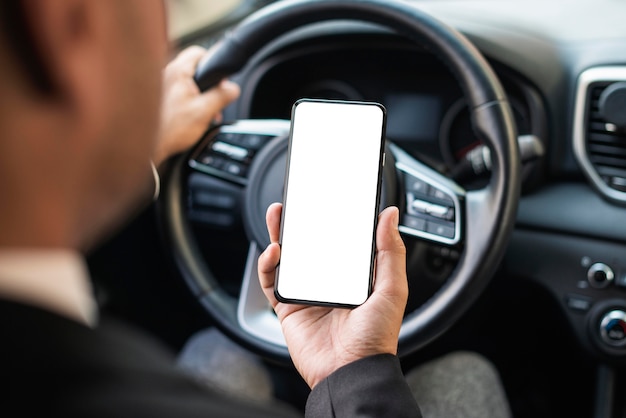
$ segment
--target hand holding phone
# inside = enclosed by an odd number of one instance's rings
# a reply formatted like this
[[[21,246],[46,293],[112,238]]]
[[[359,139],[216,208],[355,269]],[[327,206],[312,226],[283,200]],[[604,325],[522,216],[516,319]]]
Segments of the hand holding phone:
[[[364,303],[371,291],[375,250],[374,239],[378,212],[384,149],[385,110],[381,105],[374,103],[307,100],[300,100],[293,106],[280,240],[282,249],[280,265],[277,270],[275,293],[277,299],[284,302],[351,307]]]
[[[281,256],[281,248],[278,243],[282,205],[277,203],[270,206],[267,212],[267,225],[271,243],[259,258],[258,263],[259,280],[264,293],[279,319],[294,365],[311,388],[334,371],[346,364],[372,355],[397,352],[398,337],[407,300],[408,290],[406,271],[406,251],[398,230],[398,208],[386,208],[379,216],[376,234],[377,254],[375,268],[375,279],[372,293],[365,303],[353,309],[301,305],[282,303],[277,300],[274,293],[275,270]],[[325,263],[324,255],[320,254],[318,262]]]

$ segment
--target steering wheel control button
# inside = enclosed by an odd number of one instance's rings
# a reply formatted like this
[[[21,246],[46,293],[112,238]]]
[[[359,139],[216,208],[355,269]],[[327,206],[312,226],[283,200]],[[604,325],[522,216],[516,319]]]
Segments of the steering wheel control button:
[[[446,191],[443,187],[427,180],[420,178],[416,175],[400,168],[403,172],[404,184],[406,196],[405,214],[400,229],[403,233],[420,237],[433,241],[448,244],[454,244],[458,242],[457,209],[457,202],[450,191]]]
[[[201,158],[201,163],[212,167],[217,169],[221,169],[225,162],[226,161],[222,158],[214,155],[206,155]]]
[[[447,238],[452,238],[455,236],[455,232],[454,223],[444,223],[428,222],[427,225],[426,232],[430,233],[434,235],[441,236]]]
[[[603,342],[614,347],[626,347],[626,312],[618,309],[607,312],[602,318],[600,324],[600,335]]]
[[[611,284],[615,277],[613,270],[610,267],[603,263],[596,263],[591,266],[587,272],[587,279],[590,285],[595,288],[600,289],[605,288]]]
[[[221,133],[216,136],[215,140],[223,142],[250,150],[255,151],[259,150],[264,144],[270,140],[273,136],[258,134],[235,133],[231,132],[224,132],[226,133]]]
[[[412,210],[414,213],[418,213],[430,215],[434,217],[447,220],[451,220],[453,217],[453,210],[448,207],[435,204],[421,200],[415,198],[411,205]]]
[[[196,207],[209,207],[223,209],[234,209],[237,203],[235,197],[231,195],[227,194],[218,194],[213,191],[209,191],[199,190],[193,192],[192,199],[193,202]]]
[[[220,141],[229,143],[235,145],[240,145],[241,142],[240,137],[241,135],[237,133],[231,132],[219,132],[215,137],[214,141]]]
[[[213,142],[212,150],[218,153],[223,154],[234,160],[243,161],[248,157],[248,150],[244,148],[232,145],[221,141]]]
[[[238,213],[241,202],[241,192],[239,187],[234,185],[200,173],[192,173],[189,178],[188,183],[188,205],[187,212],[190,220],[215,227],[228,228],[235,226],[236,220],[235,214]]]
[[[277,125],[277,122],[247,120],[239,122],[233,125],[225,125],[210,132],[204,137],[203,141],[188,163],[190,167],[196,170],[245,186],[248,181],[247,177],[251,163],[256,154],[273,138],[284,135],[287,130],[288,122]],[[240,125],[243,132],[238,132]]]
[[[425,182],[412,176],[406,175],[405,177],[407,184],[407,191],[408,191],[417,195],[422,195],[426,196],[429,194],[430,186]]]
[[[426,225],[427,223],[425,219],[408,215],[403,216],[403,224],[407,227],[415,230],[422,231],[426,231]]]
[[[429,190],[429,196],[433,198],[437,201],[439,201],[446,205],[454,205],[454,202],[452,198],[446,193],[436,188],[431,187]]]
[[[249,149],[256,150],[260,149],[271,137],[264,135],[251,134],[242,135],[242,145]]]
[[[244,165],[236,163],[237,162],[229,162],[224,165],[224,171],[235,176],[245,177],[246,173],[246,168]]]
[[[591,299],[586,297],[575,295],[569,295],[566,300],[567,307],[575,311],[584,312],[588,311],[590,308],[592,303]]]

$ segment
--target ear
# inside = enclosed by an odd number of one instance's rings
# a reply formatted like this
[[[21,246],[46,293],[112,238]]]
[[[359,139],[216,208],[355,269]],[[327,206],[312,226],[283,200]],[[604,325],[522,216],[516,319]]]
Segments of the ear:
[[[106,107],[112,105],[111,76],[110,71],[113,48],[109,31],[114,30],[115,25],[111,24],[112,14],[110,7],[114,2],[108,1],[72,0],[39,1],[35,0],[23,0],[25,17],[35,45],[53,84],[55,90],[54,105],[59,106],[76,122],[76,118],[82,122],[80,126],[97,130],[105,121]]]

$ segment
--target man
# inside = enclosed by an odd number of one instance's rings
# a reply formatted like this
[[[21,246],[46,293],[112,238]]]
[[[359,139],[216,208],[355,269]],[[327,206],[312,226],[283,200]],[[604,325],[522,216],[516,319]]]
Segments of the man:
[[[206,391],[175,370],[167,353],[143,335],[97,316],[80,252],[93,246],[123,222],[150,194],[151,175],[149,156],[157,163],[188,145],[169,118],[181,108],[167,106],[188,94],[197,95],[189,77],[178,83],[165,74],[165,82],[177,85],[168,88],[161,116],[162,71],[167,55],[164,8],[152,0],[8,0],[1,2],[0,76],[0,196],[0,311],[2,387],[0,409],[9,416],[192,416],[295,416],[287,407],[246,404]],[[376,280],[373,295],[362,307],[349,311],[276,304],[271,291],[273,270],[280,256],[276,241],[280,206],[272,206],[268,212],[268,224],[273,243],[260,259],[262,285],[280,317],[295,365],[313,390],[307,406],[307,416],[421,416],[395,357],[398,333],[407,296],[403,246],[397,230],[398,209],[389,209],[381,214],[376,240],[378,246]],[[195,103],[204,109],[195,138],[199,137],[203,126],[239,94],[237,88],[226,81]],[[191,62],[202,54],[187,51],[178,63]]]

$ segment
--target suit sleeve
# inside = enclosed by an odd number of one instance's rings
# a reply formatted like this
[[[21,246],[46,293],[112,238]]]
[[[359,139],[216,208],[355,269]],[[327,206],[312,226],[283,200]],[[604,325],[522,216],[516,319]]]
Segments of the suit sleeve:
[[[420,418],[421,414],[418,406],[403,375],[398,357],[390,354],[383,354],[365,358],[344,366],[316,385],[308,397],[305,414],[306,418],[329,417],[369,417]]]

